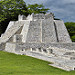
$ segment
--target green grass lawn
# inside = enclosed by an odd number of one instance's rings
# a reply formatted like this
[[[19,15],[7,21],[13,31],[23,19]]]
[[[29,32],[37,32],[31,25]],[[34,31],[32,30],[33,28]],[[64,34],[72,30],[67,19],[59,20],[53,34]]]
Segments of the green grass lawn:
[[[50,66],[47,64],[51,64],[49,62],[41,60],[31,57],[23,55],[17,55],[12,53],[8,53],[6,52],[0,51],[0,75],[75,75],[75,71],[71,71],[69,72],[56,68]]]

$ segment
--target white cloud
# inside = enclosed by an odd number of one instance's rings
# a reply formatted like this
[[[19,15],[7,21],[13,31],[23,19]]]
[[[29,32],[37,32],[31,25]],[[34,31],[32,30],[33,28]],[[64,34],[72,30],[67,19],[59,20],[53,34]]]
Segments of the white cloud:
[[[75,14],[75,0],[23,0],[27,3],[25,4],[36,4],[34,3],[40,4],[44,4],[44,6],[50,8],[51,10],[49,11],[52,11],[55,15],[57,17],[64,20],[65,21],[75,21],[75,16],[74,18]]]
[[[58,2],[62,4],[62,3],[66,4],[67,3],[75,3],[75,0],[23,0],[28,4],[32,4],[36,3],[40,4],[44,3],[43,4],[47,2],[48,2],[52,1],[50,2],[54,1],[55,3]]]
[[[65,3],[75,3],[75,0],[61,0]]]
[[[43,4],[47,1],[49,0],[23,0],[27,3],[25,4],[35,4],[35,3],[39,4]]]

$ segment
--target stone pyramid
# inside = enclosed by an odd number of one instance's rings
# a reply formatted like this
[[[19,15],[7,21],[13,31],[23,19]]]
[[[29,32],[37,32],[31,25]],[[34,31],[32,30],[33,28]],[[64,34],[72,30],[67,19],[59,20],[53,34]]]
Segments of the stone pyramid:
[[[5,42],[9,41],[13,36],[14,38],[14,34],[16,36],[15,40],[18,41],[25,43],[47,43],[56,42],[60,42],[71,43],[71,40],[66,28],[63,21],[61,20],[54,20],[53,15],[54,14],[49,13],[51,14],[44,14],[46,15],[42,14],[33,14],[28,16],[27,18],[22,15],[23,16],[19,15],[18,20],[19,21],[10,21],[10,22],[5,32],[1,37],[1,41],[0,39],[1,42]],[[21,37],[21,39],[19,40],[17,40],[17,36],[18,38]],[[17,35],[18,33],[18,37]],[[12,41],[13,43],[13,40]]]
[[[74,70],[74,65],[75,67],[74,61],[75,63],[75,43],[72,42],[70,38],[69,34],[65,26],[63,21],[61,20],[54,20],[54,17],[52,13],[48,13],[50,14],[36,14],[28,15],[28,17],[26,17],[23,15],[19,15],[18,17],[18,21],[10,21],[8,26],[4,34],[1,35],[0,40],[0,50],[4,50],[5,51],[14,53],[19,54],[26,54],[30,56],[32,56],[38,58],[39,58],[40,54],[41,54],[45,55],[43,57],[41,56],[42,58],[39,59],[41,59],[54,62],[55,64],[51,66],[55,66],[69,71],[70,70]],[[70,64],[69,62],[68,66],[64,67],[66,65],[67,65],[65,61],[65,59],[67,59],[68,57]],[[49,57],[53,57],[51,58],[49,60]],[[60,59],[62,59],[61,61],[60,63]],[[62,65],[59,66],[59,64],[60,64]],[[47,57],[45,57],[46,54]],[[72,58],[73,60],[73,61],[71,60]],[[40,53],[38,54],[35,53]],[[57,63],[58,65],[56,65]],[[72,67],[71,65],[72,63]],[[64,63],[66,64],[63,64]]]

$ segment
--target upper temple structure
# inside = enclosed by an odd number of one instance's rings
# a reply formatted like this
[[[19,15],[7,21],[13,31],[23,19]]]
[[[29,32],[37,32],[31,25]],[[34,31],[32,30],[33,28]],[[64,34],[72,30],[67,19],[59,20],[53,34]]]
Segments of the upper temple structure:
[[[5,51],[14,53],[19,54],[25,54],[31,56],[41,59],[49,61],[54,62],[54,65],[51,65],[65,70],[71,71],[69,70],[75,70],[75,43],[72,42],[70,38],[69,34],[65,26],[63,21],[61,20],[54,20],[54,17],[52,13],[48,13],[50,14],[32,14],[27,16],[27,17],[23,15],[19,15],[18,17],[18,21],[10,21],[8,26],[4,34],[1,35],[0,40],[0,50],[4,50]],[[39,57],[41,53],[41,57],[39,58]],[[48,58],[51,57],[50,59]],[[61,63],[60,61],[61,59]],[[37,53],[39,54],[36,54]],[[68,61],[65,61],[66,60]],[[60,64],[62,65],[59,65]]]

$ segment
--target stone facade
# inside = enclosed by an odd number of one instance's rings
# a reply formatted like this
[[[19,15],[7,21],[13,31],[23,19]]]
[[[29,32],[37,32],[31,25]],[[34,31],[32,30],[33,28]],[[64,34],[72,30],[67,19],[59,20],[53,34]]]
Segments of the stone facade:
[[[28,17],[22,16],[24,15],[19,15],[18,17],[18,21],[10,21],[10,22],[5,32],[0,38],[0,50],[5,50],[5,51],[14,53],[19,54],[25,54],[29,56],[30,56],[44,60],[55,63],[50,65],[69,71],[75,69],[75,63],[74,65],[75,59],[75,43],[72,42],[69,35],[67,30],[65,26],[63,21],[61,20],[54,20],[54,17],[52,13],[48,13],[50,14],[36,14],[28,15]],[[65,62],[69,61],[68,62],[68,63]]]

